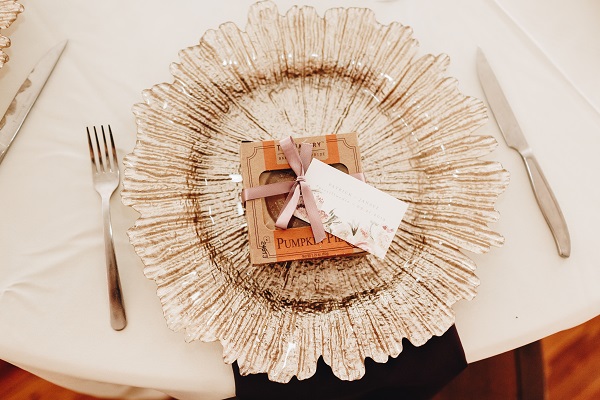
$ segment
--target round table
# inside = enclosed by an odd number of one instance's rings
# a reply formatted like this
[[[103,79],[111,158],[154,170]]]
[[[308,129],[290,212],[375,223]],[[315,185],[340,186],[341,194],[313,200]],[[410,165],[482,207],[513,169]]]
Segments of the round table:
[[[177,61],[179,50],[197,43],[204,32],[230,20],[244,28],[250,0],[219,2],[175,1],[37,2],[22,0],[25,10],[3,34],[11,38],[10,61],[0,69],[0,110],[4,110],[37,60],[56,43],[68,38],[67,48],[0,168],[0,358],[63,386],[99,396],[142,398],[221,399],[236,394],[231,366],[223,362],[220,343],[185,343],[184,335],[167,329],[154,282],[144,277],[142,263],[129,243],[126,232],[137,218],[136,212],[122,204],[118,195],[112,198],[112,221],[128,320],[128,328],[117,333],[109,325],[100,202],[92,187],[85,127],[110,123],[121,158],[133,149],[137,137],[132,105],[143,101],[141,92],[159,82],[172,82],[168,64]],[[562,208],[570,230],[573,247],[570,259],[559,258],[551,235],[533,195],[523,163],[517,153],[507,147],[493,118],[479,132],[497,137],[499,146],[490,158],[501,162],[511,175],[511,184],[496,204],[502,218],[493,227],[506,238],[505,245],[482,255],[473,255],[481,283],[476,299],[455,304],[456,325],[469,363],[499,354],[587,321],[600,313],[600,267],[595,252],[600,242],[600,188],[598,184],[600,136],[600,54],[591,47],[600,30],[594,18],[600,13],[598,2],[579,0],[566,3],[558,1],[477,0],[319,1],[299,1],[314,6],[320,14],[334,6],[371,7],[382,24],[397,21],[413,27],[422,54],[446,53],[452,58],[448,74],[459,79],[461,92],[484,99],[475,71],[476,47],[484,49]],[[290,0],[277,0],[281,13],[295,4]]]

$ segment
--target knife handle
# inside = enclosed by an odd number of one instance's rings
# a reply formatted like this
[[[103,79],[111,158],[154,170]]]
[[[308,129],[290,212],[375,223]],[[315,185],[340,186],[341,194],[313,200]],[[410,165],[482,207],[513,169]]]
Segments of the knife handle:
[[[526,166],[531,184],[537,201],[554,238],[560,256],[567,258],[570,256],[571,248],[570,236],[566,222],[558,203],[534,155],[530,152],[522,156]]]

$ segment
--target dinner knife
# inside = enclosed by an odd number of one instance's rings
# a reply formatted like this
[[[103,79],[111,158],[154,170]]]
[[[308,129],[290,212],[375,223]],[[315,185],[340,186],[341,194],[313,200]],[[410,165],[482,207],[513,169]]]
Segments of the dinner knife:
[[[558,203],[525,137],[492,69],[487,60],[482,50],[477,49],[477,69],[479,78],[490,107],[499,127],[508,146],[519,152],[525,164],[535,197],[555,240],[559,255],[566,258],[570,256],[571,248],[570,236],[566,222]]]
[[[38,97],[41,92],[65,48],[67,41],[65,40],[52,48],[39,60],[20,87],[4,115],[0,121],[0,163],[2,162],[9,148]]]

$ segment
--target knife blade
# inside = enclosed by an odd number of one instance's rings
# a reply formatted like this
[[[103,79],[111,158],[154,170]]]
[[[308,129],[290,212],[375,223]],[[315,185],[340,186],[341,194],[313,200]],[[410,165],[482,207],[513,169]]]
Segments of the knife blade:
[[[524,135],[501,87],[495,75],[482,50],[478,48],[476,62],[479,79],[493,115],[508,146],[519,152],[525,164],[530,182],[537,202],[554,238],[559,255],[566,258],[570,256],[571,244],[568,228],[560,207]]]
[[[2,162],[9,148],[46,83],[65,48],[67,41],[65,40],[52,48],[39,60],[20,87],[4,115],[0,121],[0,163]]]

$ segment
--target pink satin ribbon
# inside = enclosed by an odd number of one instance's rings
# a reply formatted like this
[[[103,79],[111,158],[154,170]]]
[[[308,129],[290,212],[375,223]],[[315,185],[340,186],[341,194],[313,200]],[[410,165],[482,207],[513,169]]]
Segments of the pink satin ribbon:
[[[297,205],[301,194],[302,195],[314,238],[318,244],[325,238],[325,232],[316,203],[311,189],[305,178],[305,173],[309,166],[312,159],[312,151],[313,145],[310,143],[302,143],[298,152],[297,147],[291,136],[280,141],[280,145],[289,164],[292,169],[297,176],[295,181],[287,181],[247,188],[243,188],[241,197],[244,203],[249,200],[273,196],[281,194],[288,193],[284,206],[277,219],[276,223],[276,227],[286,230]],[[349,174],[352,176],[364,182],[365,178],[362,172]]]
[[[287,229],[289,223],[298,204],[301,194],[303,199],[314,238],[316,243],[318,243],[325,239],[326,235],[316,203],[315,199],[309,184],[306,180],[304,175],[309,166],[312,159],[312,153],[313,145],[310,143],[302,143],[299,153],[292,137],[288,137],[280,141],[280,145],[291,168],[296,175],[296,180],[292,181],[282,182],[244,189],[242,193],[242,200],[245,201],[258,198],[267,197],[288,192],[287,198],[275,224],[277,228]]]

